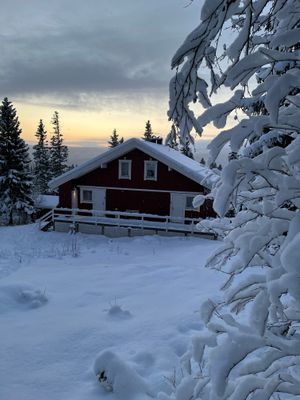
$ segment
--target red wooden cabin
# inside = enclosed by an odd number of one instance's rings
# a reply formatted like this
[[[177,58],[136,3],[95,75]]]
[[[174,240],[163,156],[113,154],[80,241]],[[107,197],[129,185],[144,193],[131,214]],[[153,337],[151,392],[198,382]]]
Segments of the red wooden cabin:
[[[203,218],[215,216],[211,202],[206,201],[200,209],[193,209],[192,200],[195,195],[209,192],[213,184],[218,178],[212,171],[198,162],[183,155],[179,152],[164,145],[133,138],[104,153],[56,178],[50,182],[51,189],[58,189],[59,195],[59,207],[77,209],[84,209],[120,211],[167,216],[173,218],[196,217]]]

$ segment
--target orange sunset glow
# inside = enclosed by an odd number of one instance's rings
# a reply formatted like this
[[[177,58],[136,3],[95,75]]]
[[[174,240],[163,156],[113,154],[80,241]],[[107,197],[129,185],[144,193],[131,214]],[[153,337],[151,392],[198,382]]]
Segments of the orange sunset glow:
[[[23,103],[15,101],[14,104],[17,110],[23,132],[23,138],[30,143],[34,143],[36,130],[39,119],[43,119],[49,135],[52,132],[51,119],[53,112],[57,109],[60,115],[60,121],[62,130],[66,143],[79,144],[88,141],[99,141],[99,143],[106,142],[113,129],[117,129],[118,133],[126,138],[131,137],[140,137],[143,133],[145,126],[145,122],[150,118],[154,132],[163,136],[165,136],[168,132],[170,124],[165,113],[158,110],[167,110],[167,99],[163,99],[166,101],[160,101],[160,107],[153,101],[143,105],[138,110],[128,107],[125,103],[121,104],[117,107],[109,107],[97,110],[81,110],[69,108],[59,109],[44,105],[36,105]]]

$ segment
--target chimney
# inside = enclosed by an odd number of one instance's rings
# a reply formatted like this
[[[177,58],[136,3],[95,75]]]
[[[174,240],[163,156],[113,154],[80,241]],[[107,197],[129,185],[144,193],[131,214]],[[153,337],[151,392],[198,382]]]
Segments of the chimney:
[[[163,138],[162,138],[158,136],[155,136],[149,140],[150,142],[162,145],[163,141]]]

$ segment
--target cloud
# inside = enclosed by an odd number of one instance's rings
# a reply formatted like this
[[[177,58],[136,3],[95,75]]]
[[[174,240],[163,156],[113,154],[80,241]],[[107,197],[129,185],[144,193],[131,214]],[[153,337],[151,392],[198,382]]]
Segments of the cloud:
[[[62,39],[64,43],[56,43],[53,37],[27,38],[18,43],[13,39],[14,43],[8,42],[7,46],[14,49],[13,57],[1,62],[0,83],[1,91],[10,94],[25,94],[65,93],[109,92],[135,90],[163,87],[168,76],[156,59],[144,59],[131,51],[129,58],[127,50],[128,45],[124,39],[110,52],[104,52],[100,48],[96,49],[89,45],[93,41],[85,34],[86,41],[70,42],[66,36]],[[100,32],[92,32],[91,39],[96,35],[101,36]],[[104,38],[101,42],[105,45]]]
[[[0,20],[0,49],[2,56],[0,60],[0,91],[5,95],[26,99],[36,96],[63,98],[65,103],[73,107],[89,95],[99,97],[119,96],[124,97],[137,93],[144,96],[150,93],[159,96],[168,92],[168,82],[171,75],[169,64],[171,56],[184,37],[183,30],[189,31],[188,22],[180,24],[183,14],[191,18],[192,12],[183,10],[185,2],[181,0],[152,0],[129,0],[125,2],[118,0],[88,0],[84,2],[76,0],[54,0],[50,3],[33,0],[11,0]],[[14,8],[18,8],[18,13],[14,13],[9,29],[5,29],[5,21]]]

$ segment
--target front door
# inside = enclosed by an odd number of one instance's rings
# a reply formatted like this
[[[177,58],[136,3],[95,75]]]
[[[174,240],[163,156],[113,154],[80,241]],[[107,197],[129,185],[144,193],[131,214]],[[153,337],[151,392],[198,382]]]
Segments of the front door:
[[[171,193],[171,200],[170,211],[171,221],[174,222],[181,223],[185,222],[183,220],[185,216],[186,200],[186,195],[181,193]]]
[[[95,188],[93,191],[93,209],[96,210],[101,210],[101,211],[106,209],[106,189],[99,188]]]

